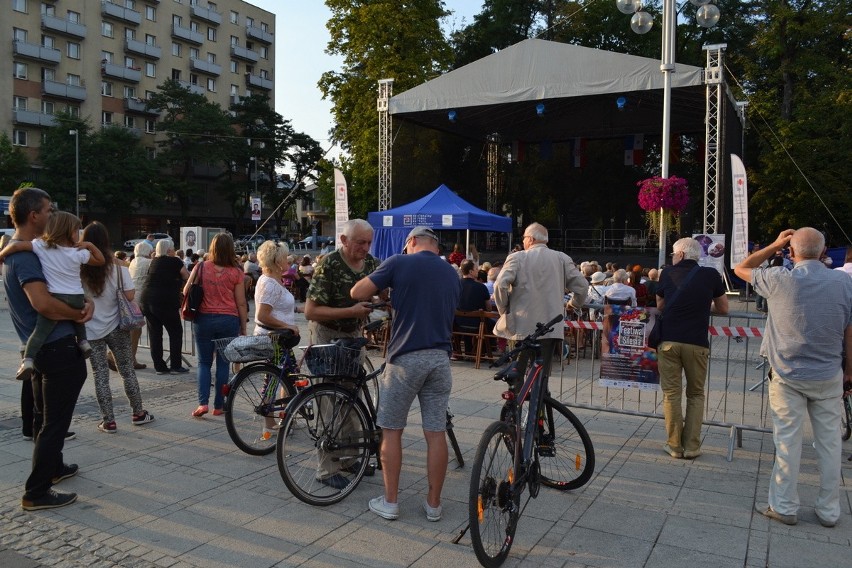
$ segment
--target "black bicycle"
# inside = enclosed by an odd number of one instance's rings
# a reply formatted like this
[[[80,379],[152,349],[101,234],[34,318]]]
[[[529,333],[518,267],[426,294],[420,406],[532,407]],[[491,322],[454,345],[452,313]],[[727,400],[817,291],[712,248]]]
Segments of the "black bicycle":
[[[494,379],[507,382],[511,388],[503,393],[504,404],[500,420],[492,423],[483,433],[473,463],[469,492],[469,525],[473,547],[479,562],[486,567],[500,566],[509,554],[519,519],[530,499],[538,496],[541,485],[564,491],[579,488],[589,481],[594,470],[595,458],[592,442],[583,424],[561,403],[550,396],[541,360],[541,347],[537,340],[562,320],[561,314],[545,324],[537,323],[537,329],[491,366],[502,366],[524,352],[536,355],[520,388],[524,370],[519,368],[516,360],[495,374]],[[521,508],[521,496],[526,489],[530,492],[527,500]],[[464,529],[455,541],[465,533]]]
[[[384,366],[369,374],[357,364],[367,338],[350,339],[351,345],[311,346],[306,353],[305,361],[316,377],[315,382],[297,395],[291,402],[277,439],[277,461],[280,474],[286,486],[299,499],[314,506],[325,506],[339,502],[353,491],[364,476],[381,466],[378,457],[382,431],[376,425],[376,409],[373,399],[369,394],[368,385],[384,370]],[[462,455],[453,431],[452,416],[447,410],[447,434],[460,468],[464,465]]]

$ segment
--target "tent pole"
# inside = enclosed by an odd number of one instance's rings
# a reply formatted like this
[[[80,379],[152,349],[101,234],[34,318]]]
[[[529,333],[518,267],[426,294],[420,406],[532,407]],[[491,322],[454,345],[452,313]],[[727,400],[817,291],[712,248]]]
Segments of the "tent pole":
[[[467,258],[470,253],[470,233],[469,229],[466,229],[466,238],[465,240],[466,244],[466,248],[465,257]]]

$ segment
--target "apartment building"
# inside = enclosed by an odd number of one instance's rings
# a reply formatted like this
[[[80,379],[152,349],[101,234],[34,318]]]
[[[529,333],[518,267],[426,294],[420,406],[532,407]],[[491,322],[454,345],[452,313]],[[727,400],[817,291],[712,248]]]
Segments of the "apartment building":
[[[0,128],[36,162],[43,129],[54,124],[53,113],[66,110],[95,124],[124,126],[140,137],[144,145],[154,149],[158,114],[146,111],[144,101],[167,79],[173,79],[227,108],[240,97],[264,91],[274,102],[274,49],[275,15],[241,0],[52,0],[8,0],[3,3],[0,30],[0,102]],[[200,194],[198,214],[216,214],[215,205]],[[203,179],[206,169],[199,164],[198,175]],[[143,220],[139,226],[151,227]]]

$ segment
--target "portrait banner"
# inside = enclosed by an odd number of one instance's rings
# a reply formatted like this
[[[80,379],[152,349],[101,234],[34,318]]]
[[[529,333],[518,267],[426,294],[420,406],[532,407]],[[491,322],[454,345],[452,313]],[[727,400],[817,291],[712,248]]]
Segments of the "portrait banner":
[[[634,388],[642,390],[657,390],[659,386],[659,377],[656,350],[647,346],[647,337],[654,323],[657,312],[656,308],[642,308],[618,305],[604,305],[600,346],[601,358],[599,384],[606,387],[623,388]]]
[[[251,197],[251,221],[260,221],[262,217],[261,209],[262,205],[261,198],[257,197]]]
[[[182,249],[191,249],[195,252],[200,246],[199,238],[201,235],[201,227],[180,227],[180,243],[177,245]]]

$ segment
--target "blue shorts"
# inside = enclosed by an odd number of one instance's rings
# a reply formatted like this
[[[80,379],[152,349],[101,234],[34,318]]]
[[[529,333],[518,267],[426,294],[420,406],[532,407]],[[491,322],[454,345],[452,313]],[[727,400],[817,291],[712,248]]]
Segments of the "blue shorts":
[[[441,432],[446,430],[446,413],[452,386],[452,378],[448,353],[440,349],[427,349],[408,353],[396,357],[392,363],[387,363],[383,374],[379,379],[379,407],[377,411],[377,425],[382,428],[400,430],[406,426],[408,414],[415,397],[419,399],[421,411],[423,430],[428,431]]]

